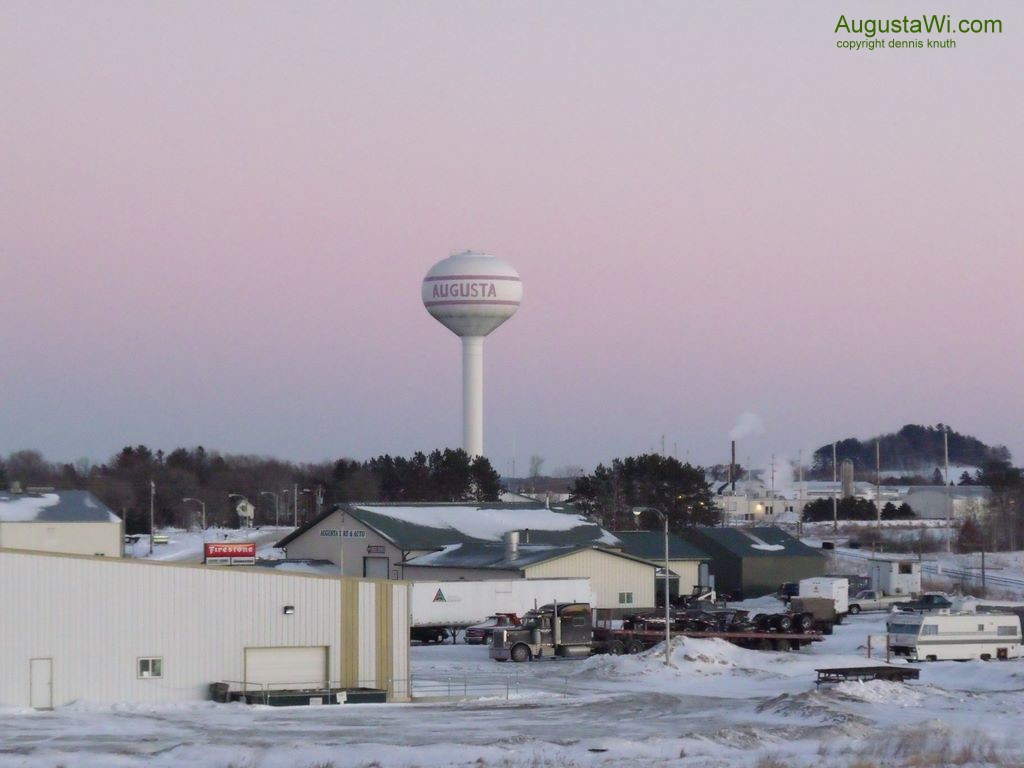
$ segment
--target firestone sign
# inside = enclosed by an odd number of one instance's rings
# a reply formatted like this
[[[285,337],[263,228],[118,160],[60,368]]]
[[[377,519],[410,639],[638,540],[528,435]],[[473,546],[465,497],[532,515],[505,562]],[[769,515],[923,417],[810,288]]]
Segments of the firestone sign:
[[[254,565],[256,557],[256,544],[251,542],[219,542],[217,543],[205,543],[204,548],[204,562],[208,565]]]

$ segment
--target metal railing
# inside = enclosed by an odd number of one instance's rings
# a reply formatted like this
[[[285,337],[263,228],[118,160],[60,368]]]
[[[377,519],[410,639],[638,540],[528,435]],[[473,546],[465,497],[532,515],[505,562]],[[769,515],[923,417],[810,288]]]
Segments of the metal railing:
[[[292,682],[267,684],[250,681],[221,680],[217,683],[228,686],[224,693],[228,698],[242,696],[250,703],[268,703],[274,694],[295,693],[312,697],[324,697],[355,688],[386,690],[390,700],[396,694],[402,698],[462,700],[497,698],[508,700],[518,697],[522,691],[540,691],[564,697],[570,695],[569,678],[564,676],[544,676],[522,675],[517,671],[507,673],[488,675],[426,675],[400,679],[353,681],[338,681]]]

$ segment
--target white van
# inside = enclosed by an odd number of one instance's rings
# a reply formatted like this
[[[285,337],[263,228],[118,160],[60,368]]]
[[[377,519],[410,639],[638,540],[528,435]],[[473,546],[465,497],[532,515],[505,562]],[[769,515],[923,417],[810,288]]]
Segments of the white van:
[[[915,661],[994,659],[1003,660],[1020,657],[1022,653],[1022,631],[1020,619],[1014,614],[980,613],[916,613],[895,611],[887,619],[888,643],[893,654]]]

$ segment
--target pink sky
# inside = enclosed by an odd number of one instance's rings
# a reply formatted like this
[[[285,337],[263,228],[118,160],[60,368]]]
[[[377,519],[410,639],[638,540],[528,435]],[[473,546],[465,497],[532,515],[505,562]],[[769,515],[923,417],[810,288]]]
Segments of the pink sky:
[[[507,473],[515,443],[520,471],[536,453],[550,470],[654,449],[661,439],[699,463],[726,460],[729,431],[744,410],[760,415],[766,429],[739,449],[756,461],[852,435],[865,437],[909,423],[946,423],[1024,456],[1022,329],[1024,201],[1024,8],[1017,2],[973,2],[970,16],[1003,19],[1004,34],[961,38],[957,51],[846,52],[835,49],[834,23],[851,3],[625,2],[94,3],[6,2],[0,6],[0,303],[0,452],[34,446],[54,459],[105,458],[124,444],[189,445],[302,459],[404,453],[461,442],[460,346],[420,305],[419,284],[428,267],[454,249],[487,249],[516,265],[526,285],[522,309],[486,342],[485,445],[492,462]],[[860,2],[857,16],[895,15],[893,3]],[[905,1],[899,15],[963,10]]]

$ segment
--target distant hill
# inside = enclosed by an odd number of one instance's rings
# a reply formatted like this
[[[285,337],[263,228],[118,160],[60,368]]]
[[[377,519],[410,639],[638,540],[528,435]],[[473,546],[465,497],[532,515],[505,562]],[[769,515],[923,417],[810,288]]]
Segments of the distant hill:
[[[876,441],[880,443],[881,462],[883,469],[928,473],[944,463],[943,424],[935,426],[906,425],[897,432],[866,439],[848,438],[838,441],[836,451],[838,463],[848,458],[854,461],[855,471],[859,473],[875,467]],[[1010,451],[1003,445],[990,446],[972,436],[961,434],[950,428],[948,437],[950,465],[982,467],[988,461],[1011,461]],[[814,450],[811,473],[832,476],[832,443]]]

